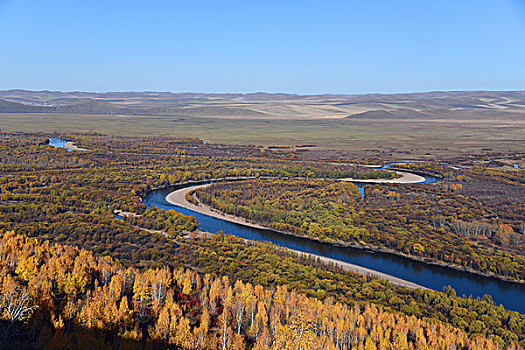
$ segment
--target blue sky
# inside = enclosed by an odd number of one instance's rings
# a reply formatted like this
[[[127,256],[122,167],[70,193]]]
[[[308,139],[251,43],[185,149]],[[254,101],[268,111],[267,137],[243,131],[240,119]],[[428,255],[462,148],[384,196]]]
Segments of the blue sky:
[[[443,90],[525,90],[525,0],[435,0],[289,1],[195,1],[45,0],[0,0],[0,89],[20,88],[29,89],[105,91],[245,92],[340,93],[397,92]]]

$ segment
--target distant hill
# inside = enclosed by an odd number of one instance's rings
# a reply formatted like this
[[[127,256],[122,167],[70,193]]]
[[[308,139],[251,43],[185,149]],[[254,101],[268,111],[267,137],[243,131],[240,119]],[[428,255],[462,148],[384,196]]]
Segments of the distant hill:
[[[404,109],[399,110],[389,111],[381,110],[377,110],[369,111],[348,116],[345,118],[352,119],[358,118],[375,119],[402,119],[423,118],[427,118],[431,116],[431,114],[420,112],[414,110]]]
[[[32,113],[45,112],[48,108],[41,106],[37,106],[8,101],[0,99],[0,113]]]
[[[78,101],[71,103],[59,105],[55,107],[56,112],[63,113],[78,113],[85,114],[83,113],[94,114],[128,114],[132,113],[132,109],[121,107],[112,103],[108,102],[89,99],[85,99],[87,100]]]
[[[36,103],[22,103],[3,100],[0,100],[0,113],[96,113],[104,114],[109,113],[130,113],[128,109],[118,107],[109,103],[89,99],[84,101],[70,101],[61,104],[53,103],[38,104]]]
[[[48,91],[5,90],[0,92],[0,113],[61,113],[86,114],[159,115],[196,116],[261,119],[274,118],[293,119],[310,118],[389,119],[442,118],[474,118],[481,115],[490,117],[503,114],[512,117],[523,117],[525,112],[525,91],[443,91],[420,93],[393,94],[335,95],[301,95],[281,93],[272,94],[260,92],[247,94],[226,93],[222,94],[155,92],[70,92]]]

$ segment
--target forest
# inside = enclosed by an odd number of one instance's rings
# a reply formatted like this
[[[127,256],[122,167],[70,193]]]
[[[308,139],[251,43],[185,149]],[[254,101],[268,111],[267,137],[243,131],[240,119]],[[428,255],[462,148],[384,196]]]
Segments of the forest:
[[[282,180],[278,179],[259,179],[217,184],[197,190],[195,194],[199,201],[223,212],[263,224],[276,230],[326,241],[388,250],[428,261],[445,263],[489,275],[496,275],[521,281],[525,280],[525,178],[520,174],[500,172],[480,172],[475,169],[447,175],[441,183],[420,185],[400,185],[394,184],[366,185],[364,201],[352,183],[309,179]]]
[[[207,145],[196,139],[114,137],[98,134],[37,134],[0,132],[0,261],[1,267],[0,336],[14,348],[115,348],[336,349],[469,349],[524,348],[525,316],[494,304],[489,296],[479,299],[457,296],[452,288],[441,291],[410,290],[298,256],[266,243],[249,243],[220,233],[210,238],[198,231],[196,218],[143,205],[143,197],[153,189],[208,179],[248,177],[252,179],[231,183],[220,183],[198,193],[199,199],[222,210],[301,235],[368,246],[386,247],[423,259],[434,259],[523,280],[523,230],[523,174],[494,169],[472,168],[451,174],[442,170],[443,182],[429,186],[366,185],[364,202],[353,184],[326,179],[357,178],[390,178],[396,175],[334,160],[314,160],[254,146]],[[71,139],[89,152],[71,151],[47,146],[47,135]],[[422,172],[433,164],[420,164]]]
[[[347,306],[327,297],[323,302],[282,286],[270,289],[237,280],[231,282],[227,276],[215,277],[182,268],[175,269],[163,268],[138,270],[134,268],[125,268],[108,257],[97,257],[85,250],[58,244],[42,243],[36,240],[7,231],[0,242],[1,285],[1,304],[4,344],[9,344],[14,348],[17,343],[51,349],[149,348],[214,349],[427,349],[445,348],[498,349],[494,342],[480,335],[469,338],[466,333],[446,323],[426,321],[418,318],[385,311],[382,307],[371,304]]]
[[[347,305],[357,304],[361,306],[371,302],[383,306],[387,310],[439,322],[449,323],[471,335],[481,333],[492,339],[501,346],[513,342],[525,343],[525,315],[504,309],[501,305],[496,305],[489,296],[485,295],[482,299],[458,296],[452,287],[446,287],[442,293],[430,290],[412,289],[395,286],[384,280],[349,272],[339,267],[325,264],[315,259],[295,254],[269,243],[248,242],[231,235],[217,234],[208,239],[196,235],[194,239],[187,241],[179,241],[180,246],[175,259],[184,266],[195,267],[200,271],[218,276],[227,274],[232,279],[238,279],[267,287],[278,285],[286,285],[305,295],[322,300],[330,298]]]

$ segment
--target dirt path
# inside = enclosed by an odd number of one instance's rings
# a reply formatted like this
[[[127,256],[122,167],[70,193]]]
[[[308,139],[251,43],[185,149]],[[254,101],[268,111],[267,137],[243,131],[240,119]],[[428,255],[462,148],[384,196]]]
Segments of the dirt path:
[[[197,185],[177,190],[170,193],[166,196],[166,199],[169,203],[207,215],[227,221],[256,228],[265,229],[269,228],[249,222],[241,218],[215,211],[205,205],[196,205],[187,201],[185,195],[194,190],[210,186],[212,184],[206,184],[204,185]],[[415,283],[398,278],[384,273],[334,259],[314,254],[297,251],[292,249],[287,249],[300,255],[305,255],[317,258],[327,263],[332,263],[343,268],[348,271],[355,272],[360,274],[373,276],[380,279],[384,279],[390,281],[392,284],[412,289],[428,289]]]

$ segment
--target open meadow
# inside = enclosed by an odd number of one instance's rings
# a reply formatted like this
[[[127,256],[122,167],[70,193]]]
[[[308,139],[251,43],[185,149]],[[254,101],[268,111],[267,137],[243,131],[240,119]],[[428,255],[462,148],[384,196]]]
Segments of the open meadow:
[[[59,93],[33,99],[30,103],[27,96],[17,91],[0,93],[0,98],[10,99],[9,104],[0,109],[0,117],[0,129],[15,131],[76,132],[95,132],[123,136],[157,136],[194,137],[224,144],[248,144],[279,147],[308,146],[294,148],[300,152],[320,152],[345,157],[356,155],[378,156],[385,158],[444,158],[460,154],[501,152],[507,154],[525,152],[525,116],[524,93],[516,92],[443,93],[383,95],[310,96],[261,94],[256,97],[249,95],[216,95],[198,94],[190,98],[184,94],[172,94],[161,100],[138,92],[127,98],[115,99],[113,95],[102,97],[97,95],[82,99]],[[58,101],[60,105],[53,107],[48,106]],[[26,104],[15,102],[22,100],[22,95]]]

